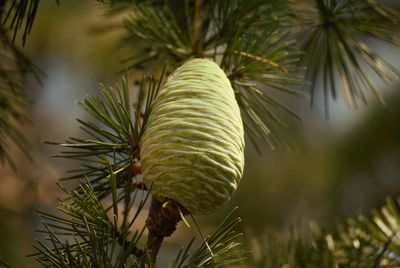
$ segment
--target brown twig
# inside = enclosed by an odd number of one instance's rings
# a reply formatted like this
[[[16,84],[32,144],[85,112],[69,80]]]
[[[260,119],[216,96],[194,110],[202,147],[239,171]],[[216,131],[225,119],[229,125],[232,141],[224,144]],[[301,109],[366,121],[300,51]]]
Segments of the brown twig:
[[[153,198],[151,202],[148,219],[147,220],[147,228],[149,232],[147,244],[147,248],[149,252],[149,255],[153,264],[155,263],[158,253],[163,241],[164,237],[170,236],[176,230],[176,226],[178,222],[182,219],[182,216],[190,214],[187,210],[172,200],[169,200],[163,203]]]
[[[200,47],[201,31],[201,26],[202,22],[201,17],[201,12],[202,0],[195,0],[194,5],[194,11],[193,30],[194,41],[193,48],[193,52],[195,56],[200,57],[201,55]]]
[[[262,62],[276,68],[280,69],[282,72],[287,73],[288,73],[288,70],[284,67],[273,61],[266,58],[243,51],[234,50],[233,52],[240,55],[244,57],[247,57],[253,59],[257,61]]]
[[[116,233],[116,235],[115,235],[117,239],[118,244],[127,252],[130,246],[124,238],[120,233]],[[132,254],[133,255],[139,259],[143,257],[144,255],[144,251],[136,247],[133,247],[128,254]]]
[[[144,182],[139,182],[133,181],[131,184],[131,191],[138,189],[141,190],[146,191],[148,190],[146,184],[145,186]],[[136,162],[131,163],[131,169],[132,173],[136,175],[138,174],[142,174],[141,167],[141,165],[139,161],[134,161]]]
[[[140,162],[136,161],[132,163],[131,164],[131,170],[133,174],[138,175],[136,174],[140,174],[142,173],[141,168]]]

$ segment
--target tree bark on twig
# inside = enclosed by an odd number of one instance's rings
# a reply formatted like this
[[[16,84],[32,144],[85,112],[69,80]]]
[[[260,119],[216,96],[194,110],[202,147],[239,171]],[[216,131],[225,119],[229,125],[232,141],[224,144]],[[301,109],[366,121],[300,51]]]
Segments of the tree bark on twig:
[[[156,261],[158,253],[163,241],[164,237],[170,236],[176,230],[176,226],[183,216],[190,214],[187,210],[172,200],[168,200],[163,203],[153,198],[151,202],[148,219],[147,220],[147,228],[149,232],[147,243],[147,250],[148,250],[151,263],[154,264]]]

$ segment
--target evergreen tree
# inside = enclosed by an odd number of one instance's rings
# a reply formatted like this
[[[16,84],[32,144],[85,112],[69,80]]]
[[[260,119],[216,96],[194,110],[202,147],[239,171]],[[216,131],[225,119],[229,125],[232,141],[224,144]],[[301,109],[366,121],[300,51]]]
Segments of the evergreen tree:
[[[157,254],[164,237],[173,234],[176,223],[190,217],[197,226],[194,216],[182,206],[166,201],[157,205],[152,196],[152,186],[146,187],[141,180],[140,153],[142,140],[156,99],[168,76],[184,63],[193,58],[208,58],[217,63],[229,80],[240,108],[246,135],[255,147],[262,152],[264,143],[272,148],[292,146],[285,136],[286,114],[300,119],[291,109],[272,96],[271,91],[276,90],[313,101],[320,94],[324,95],[325,110],[328,117],[330,100],[341,98],[350,107],[365,103],[370,92],[383,104],[384,99],[371,76],[371,71],[384,82],[389,83],[397,78],[399,71],[370,48],[364,38],[368,37],[399,46],[399,13],[374,0],[304,0],[296,1],[230,0],[208,1],[204,0],[158,1],[111,0],[98,2],[108,8],[105,17],[126,14],[120,26],[126,32],[121,44],[132,49],[134,55],[126,59],[127,68],[120,82],[114,87],[100,86],[100,97],[86,96],[79,105],[96,121],[77,120],[83,132],[81,137],[68,139],[65,143],[50,143],[63,148],[57,156],[79,161],[81,167],[70,171],[62,181],[77,181],[79,186],[71,190],[59,183],[66,195],[58,207],[62,216],[40,212],[46,241],[38,240],[32,256],[45,267],[157,267]],[[335,234],[325,233],[312,223],[293,228],[289,238],[273,233],[257,239],[262,257],[254,258],[245,251],[241,241],[252,238],[242,236],[236,229],[240,221],[230,213],[213,234],[205,237],[199,229],[202,242],[196,249],[192,240],[173,259],[171,267],[398,267],[400,263],[400,206],[397,200],[389,199],[382,209],[338,225]],[[29,103],[24,92],[23,76],[30,71],[40,80],[41,71],[27,58],[16,44],[19,34],[24,45],[32,27],[40,0],[12,0],[0,2],[0,22],[1,52],[8,60],[0,62],[0,161],[13,163],[7,150],[6,139],[10,138],[29,155],[26,142],[16,129],[15,123],[27,121],[24,109]],[[135,88],[129,81],[129,73],[141,69],[154,74],[158,78],[144,77]],[[139,229],[133,228],[146,203],[151,201],[151,207],[147,222]],[[152,225],[156,225],[166,235],[155,235]],[[132,106],[132,90],[137,90],[137,97]],[[149,232],[146,243],[141,242],[147,228]],[[108,197],[112,204],[105,203]]]

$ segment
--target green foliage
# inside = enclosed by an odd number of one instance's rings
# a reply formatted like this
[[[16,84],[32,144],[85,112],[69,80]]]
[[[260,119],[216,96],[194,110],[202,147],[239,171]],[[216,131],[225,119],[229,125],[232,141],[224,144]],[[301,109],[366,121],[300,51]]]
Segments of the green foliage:
[[[35,246],[37,252],[31,255],[47,267],[142,267],[144,262],[148,263],[147,248],[139,249],[141,237],[146,226],[132,233],[132,227],[138,218],[149,195],[136,202],[139,196],[143,196],[140,189],[133,187],[139,179],[132,166],[139,160],[139,142],[145,128],[152,104],[162,83],[163,72],[159,81],[149,78],[142,81],[135,106],[132,108],[127,78],[113,88],[100,86],[101,98],[87,96],[79,106],[95,118],[99,124],[78,120],[82,130],[89,135],[88,139],[71,138],[65,143],[51,143],[67,149],[56,156],[80,161],[82,167],[71,171],[72,175],[62,180],[80,180],[79,187],[71,191],[63,189],[67,195],[66,201],[60,203],[59,209],[64,215],[58,216],[40,212],[45,229],[41,231],[46,234],[49,245],[39,241]],[[179,252],[172,267],[212,267],[240,261],[244,257],[237,241],[239,234],[234,230],[240,219],[231,221],[226,218],[214,234],[205,239],[200,247],[191,254],[192,242]],[[105,203],[112,203],[105,207]]]
[[[78,119],[81,129],[88,135],[88,139],[75,138],[71,138],[64,143],[51,143],[68,149],[60,152],[57,156],[80,161],[81,165],[78,169],[69,171],[70,176],[64,178],[61,180],[84,180],[88,179],[93,186],[95,192],[101,198],[108,196],[112,190],[109,183],[109,167],[108,162],[112,163],[111,168],[117,177],[116,188],[124,188],[129,186],[129,178],[131,177],[133,164],[139,160],[139,142],[144,130],[151,108],[151,104],[157,94],[158,90],[161,85],[161,79],[157,82],[151,78],[142,81],[141,87],[138,94],[138,99],[135,105],[136,108],[132,107],[128,86],[127,77],[121,83],[114,88],[110,88],[100,85],[100,91],[102,98],[87,96],[79,105],[88,113],[96,119],[96,123],[83,121]]]
[[[357,218],[350,218],[343,224],[338,224],[334,233],[332,234],[321,231],[315,223],[306,223],[302,225],[291,229],[288,233],[279,235],[276,231],[269,232],[261,239],[254,239],[255,262],[253,267],[284,267],[284,264],[293,267],[398,267],[400,263],[400,201],[388,198],[385,206],[378,211],[374,209],[369,217],[361,213]]]
[[[263,267],[285,267],[285,265],[292,267],[335,267],[335,257],[330,250],[327,241],[332,238],[329,236],[324,237],[317,225],[311,222],[308,222],[291,228],[286,232],[280,233],[276,230],[270,230],[264,234],[261,238],[256,238],[252,241],[254,257],[254,267],[262,268]]]
[[[24,25],[23,42],[25,44],[26,37],[31,29],[39,1],[20,1],[14,0],[12,1],[2,1],[0,4],[0,59],[0,138],[0,163],[8,163],[15,169],[10,153],[10,140],[15,144],[28,156],[30,147],[25,138],[21,134],[19,130],[19,126],[29,121],[26,111],[30,104],[26,91],[24,89],[24,80],[26,75],[30,73],[34,75],[39,82],[42,73],[38,67],[33,64],[30,60],[15,43],[15,40],[18,32]],[[12,37],[8,36],[10,31],[12,32]]]
[[[136,185],[140,184],[140,176],[134,168],[140,157],[140,143],[153,102],[162,83],[164,72],[168,74],[184,61],[194,57],[208,57],[218,63],[230,79],[243,115],[246,132],[255,145],[262,139],[273,148],[281,145],[289,147],[282,130],[287,125],[281,118],[282,112],[298,118],[294,112],[274,97],[274,90],[298,96],[308,95],[298,90],[310,81],[312,98],[322,87],[327,115],[330,95],[336,100],[340,88],[344,99],[349,106],[358,106],[359,100],[366,102],[367,96],[365,90],[369,90],[383,103],[383,98],[370,76],[371,71],[385,83],[398,77],[399,71],[368,47],[368,37],[400,46],[398,13],[372,0],[247,1],[235,0],[206,1],[196,0],[148,1],[112,0],[107,2],[110,6],[110,14],[130,13],[120,26],[127,31],[122,44],[133,48],[136,53],[125,61],[129,70],[145,70],[155,72],[162,62],[168,61],[158,81],[151,78],[143,79],[133,107],[127,77],[113,89],[100,85],[101,98],[86,96],[80,106],[94,118],[96,122],[77,120],[87,138],[71,138],[64,143],[52,143],[64,148],[57,156],[79,161],[80,167],[70,171],[64,181],[75,180],[81,184],[74,190],[62,188],[68,197],[59,204],[60,216],[41,212],[46,241],[38,241],[32,256],[46,267],[143,267],[144,263],[150,264],[149,251],[141,239],[146,225],[136,230],[132,229],[150,194],[143,195]],[[387,205],[380,211],[374,211],[371,217],[362,215],[338,226],[334,234],[325,233],[313,224],[292,229],[288,235],[268,234],[259,244],[261,256],[254,261],[253,267],[395,267],[400,265],[400,220],[399,201],[388,200]],[[0,63],[0,162],[11,162],[6,140],[10,138],[22,149],[27,151],[28,145],[18,131],[17,124],[28,121],[23,109],[29,104],[23,89],[23,78],[26,73],[41,73],[16,46],[15,41],[21,30],[24,45],[33,23],[40,0],[13,0],[0,2],[0,53],[8,59]],[[240,219],[226,220],[214,233],[202,241],[200,247],[191,254],[192,242],[174,257],[173,267],[217,267],[248,266],[235,229]]]
[[[46,267],[126,267],[126,265],[133,267],[139,267],[138,263],[142,258],[136,259],[135,256],[139,251],[137,245],[143,233],[145,226],[140,230],[136,230],[132,234],[131,227],[142,209],[148,196],[143,197],[135,207],[133,207],[137,198],[138,191],[133,192],[133,196],[129,195],[124,198],[124,210],[128,212],[136,210],[135,214],[123,213],[123,219],[120,218],[118,201],[115,199],[119,194],[116,189],[115,184],[115,174],[110,170],[110,182],[112,190],[113,205],[105,209],[96,195],[92,186],[88,183],[80,185],[79,191],[68,191],[64,189],[68,196],[67,201],[60,202],[59,209],[64,215],[62,217],[43,213],[39,213],[43,220],[44,229],[42,232],[46,234],[46,238],[50,243],[50,245],[40,241],[34,246],[38,252],[31,255],[42,264]],[[112,217],[108,218],[107,212],[112,209]]]
[[[9,139],[13,141],[16,144],[28,155],[29,146],[24,138],[18,129],[18,124],[25,123],[28,119],[25,113],[25,108],[29,105],[24,91],[18,81],[12,77],[13,72],[8,72],[4,70],[0,70],[0,130],[0,162],[2,163],[7,162],[13,166],[13,162],[10,155]]]
[[[0,163],[8,162],[9,164],[14,165],[10,153],[10,145],[8,141],[11,140],[28,156],[30,147],[25,138],[20,134],[19,125],[24,124],[30,120],[26,113],[27,107],[31,106],[24,87],[24,76],[28,73],[33,73],[40,82],[41,71],[25,56],[21,50],[16,47],[5,33],[0,26],[0,57],[5,60],[0,61],[0,149]]]
[[[12,41],[15,42],[18,32],[22,30],[23,32],[22,37],[23,45],[25,45],[27,36],[31,31],[36,14],[39,4],[40,0],[14,0],[10,1],[3,1],[0,5],[0,20],[4,30],[12,30]]]
[[[11,268],[11,266],[3,261],[1,259],[0,262],[0,267],[5,268]]]
[[[127,46],[135,45],[136,56],[126,59],[132,69],[152,66],[149,62],[167,59],[170,63],[180,62],[191,57],[211,57],[220,64],[229,76],[238,93],[237,97],[243,111],[248,135],[255,142],[256,138],[263,138],[272,147],[285,144],[280,126],[286,125],[275,113],[280,110],[292,112],[282,104],[272,98],[271,94],[260,90],[259,85],[263,83],[266,87],[300,95],[295,89],[300,85],[304,85],[303,77],[312,83],[311,89],[312,105],[319,91],[324,95],[325,111],[328,117],[330,96],[336,101],[341,90],[343,99],[349,107],[357,107],[360,101],[367,103],[366,91],[370,91],[383,104],[384,99],[369,72],[374,72],[384,83],[389,83],[398,77],[399,71],[390,63],[374,52],[367,37],[398,45],[400,38],[398,31],[400,17],[398,13],[386,6],[374,1],[364,0],[342,1],[319,0],[301,1],[256,1],[185,1],[185,5],[179,5],[174,1],[162,4],[156,1],[150,1],[144,5],[136,4],[132,1],[117,1],[131,4],[133,14],[123,22],[128,34],[124,41]],[[307,68],[305,78],[299,65]],[[300,54],[297,49],[306,52]]]
[[[204,240],[202,245],[198,249],[194,251],[192,255],[185,265],[184,261],[190,256],[189,252],[193,239],[186,248],[186,249],[179,252],[178,256],[174,261],[172,267],[177,268],[183,267],[187,268],[192,267],[228,267],[244,260],[246,260],[245,253],[241,247],[241,245],[238,241],[238,238],[243,234],[235,232],[235,228],[241,220],[237,218],[232,221],[230,220],[233,210],[219,226],[215,232]]]
[[[237,100],[243,112],[245,127],[249,136],[255,146],[262,139],[273,148],[278,145],[287,145],[283,137],[282,128],[286,124],[278,117],[277,112],[284,111],[298,118],[291,110],[261,89],[261,85],[298,96],[307,95],[296,91],[293,87],[304,85],[302,77],[303,70],[296,66],[301,54],[295,47],[294,41],[288,40],[288,32],[284,25],[288,22],[289,18],[284,5],[279,1],[212,1],[206,4],[188,1],[180,8],[173,2],[159,6],[144,4],[134,4],[132,10],[132,14],[124,20],[124,26],[127,31],[127,36],[122,42],[129,47],[134,42],[136,55],[126,60],[130,70],[151,66],[151,62],[158,62],[167,59],[170,64],[168,72],[172,70],[183,61],[193,57],[208,57],[219,63],[230,79],[236,94]]]
[[[110,169],[111,175],[110,184],[114,183],[112,197],[112,205],[107,207],[97,197],[93,187],[88,183],[80,185],[79,191],[70,191],[63,189],[68,197],[65,201],[61,201],[58,208],[62,213],[61,217],[42,212],[39,213],[43,220],[44,230],[40,231],[46,235],[46,241],[37,241],[35,245],[36,252],[30,255],[45,267],[142,267],[147,261],[147,249],[141,250],[141,238],[146,226],[134,231],[132,229],[150,194],[144,195],[138,190],[125,189],[124,193],[128,193],[120,204],[117,200],[122,192],[116,190],[115,183],[115,176]],[[236,219],[232,221],[229,215],[215,232],[202,242],[200,246],[191,253],[194,239],[190,242],[188,246],[179,251],[171,266],[175,268],[202,267],[217,267],[235,263],[243,259],[243,252],[239,247],[237,240],[238,235],[234,229],[240,220]]]
[[[400,24],[400,14],[393,10],[375,1],[365,0],[339,1],[321,0],[313,0],[309,1],[293,1],[292,7],[297,20],[295,34],[305,52],[301,62],[307,67],[306,79],[313,82],[310,95],[315,96],[317,90],[323,90],[326,116],[329,112],[328,106],[330,96],[336,100],[340,90],[345,103],[350,107],[356,107],[360,101],[367,103],[366,91],[372,92],[380,102],[384,104],[384,98],[380,93],[370,73],[371,71],[385,83],[389,83],[398,77],[400,71],[375,52],[368,44],[368,37],[397,45],[400,45],[400,37],[398,29]]]
[[[299,52],[294,52],[288,53],[293,42],[285,41],[284,36],[277,32],[273,31],[265,39],[255,35],[242,38],[227,48],[232,52],[226,54],[222,59],[221,65],[225,70],[229,70],[229,76],[236,95],[236,100],[241,108],[246,132],[255,146],[258,140],[263,139],[272,148],[279,146],[291,147],[287,142],[283,130],[287,125],[279,116],[277,112],[284,112],[299,120],[301,119],[289,108],[274,97],[273,94],[268,94],[262,91],[261,84],[269,88],[279,90],[296,96],[305,97],[306,95],[291,88],[291,86],[302,85],[304,82],[297,74],[298,69],[295,64],[299,58]],[[253,51],[250,53],[245,51]]]

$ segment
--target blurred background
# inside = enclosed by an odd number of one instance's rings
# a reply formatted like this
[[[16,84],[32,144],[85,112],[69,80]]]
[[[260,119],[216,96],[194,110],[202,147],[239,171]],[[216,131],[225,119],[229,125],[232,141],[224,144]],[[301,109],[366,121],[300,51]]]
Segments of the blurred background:
[[[213,215],[197,218],[206,233],[214,227],[232,207],[239,206],[237,213],[243,220],[242,226],[245,232],[257,233],[270,228],[282,228],[304,219],[313,219],[329,230],[335,222],[382,205],[387,196],[398,196],[400,188],[400,82],[381,89],[387,101],[386,107],[382,107],[373,97],[369,97],[369,105],[351,109],[347,108],[340,99],[336,103],[332,102],[330,118],[325,118],[323,104],[318,102],[312,110],[308,101],[284,95],[278,97],[301,116],[304,122],[290,122],[286,133],[297,146],[295,151],[262,149],[262,154],[258,154],[251,144],[247,141],[245,175],[232,201]],[[63,196],[56,185],[57,180],[76,163],[50,157],[58,151],[56,147],[44,144],[43,141],[63,141],[68,137],[80,135],[75,119],[84,119],[88,117],[75,103],[88,94],[95,94],[100,82],[110,86],[119,80],[118,72],[125,67],[121,61],[131,52],[118,46],[119,32],[114,30],[114,22],[102,16],[105,10],[93,1],[69,0],[57,6],[54,1],[41,1],[36,21],[25,48],[26,53],[47,74],[41,85],[32,77],[28,77],[26,83],[33,106],[31,113],[31,123],[24,126],[23,132],[29,139],[32,145],[33,162],[29,161],[17,148],[12,152],[17,168],[16,172],[7,166],[0,167],[0,247],[0,258],[17,267],[37,267],[33,260],[25,257],[32,251],[32,242],[41,235],[34,231],[40,228],[40,219],[34,211],[40,210],[52,212],[56,211],[57,197]],[[162,254],[168,256],[168,250],[173,250],[188,242],[188,238],[196,234],[196,230],[189,230],[183,225],[179,225],[180,232],[166,242],[171,246],[163,249]],[[400,68],[400,50],[388,45],[380,45],[376,49],[396,66]]]

